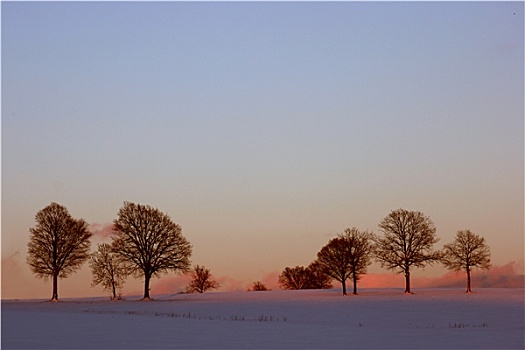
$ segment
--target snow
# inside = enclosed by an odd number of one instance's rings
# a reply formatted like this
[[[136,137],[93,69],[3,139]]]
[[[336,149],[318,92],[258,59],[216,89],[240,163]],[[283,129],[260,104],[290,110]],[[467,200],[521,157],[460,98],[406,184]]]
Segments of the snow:
[[[483,349],[524,348],[524,289],[476,289],[471,295],[459,289],[417,289],[413,295],[405,295],[402,289],[362,289],[359,295],[341,296],[339,289],[323,290],[249,292],[217,292],[201,294],[186,294],[155,296],[152,301],[140,301],[138,297],[129,297],[124,301],[109,301],[107,297],[67,299],[57,302],[37,300],[2,300],[2,348],[105,349],[145,349],[174,348],[197,349],[221,348],[236,349],[318,349],[441,348],[468,348]]]

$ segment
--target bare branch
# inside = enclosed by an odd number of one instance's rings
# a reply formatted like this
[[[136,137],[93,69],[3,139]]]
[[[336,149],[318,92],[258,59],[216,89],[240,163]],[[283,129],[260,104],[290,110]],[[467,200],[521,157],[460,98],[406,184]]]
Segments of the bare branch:
[[[182,235],[182,230],[180,226],[173,222],[169,216],[150,206],[125,202],[118,214],[118,218],[114,220],[113,228],[115,232],[112,245],[113,251],[135,268],[135,276],[144,276],[145,280],[144,298],[149,298],[149,282],[152,277],[172,270],[180,272],[185,272],[189,271],[192,248],[190,244]]]
[[[490,256],[490,250],[486,243],[484,238],[471,232],[469,229],[464,231],[458,231],[453,242],[445,245],[444,247],[441,261],[448,269],[456,271],[465,270],[467,274],[467,292],[471,292],[470,275],[471,269],[475,267],[483,269],[490,269],[491,265]]]
[[[217,281],[213,280],[209,269],[208,269],[203,266],[196,265],[191,273],[192,279],[186,290],[189,293],[195,293],[193,292],[203,293],[208,290],[212,289],[216,289],[220,287],[219,283]]]
[[[35,219],[37,224],[34,228],[30,228],[30,240],[28,244],[28,250],[27,261],[33,273],[42,278],[53,278],[53,294],[52,299],[57,301],[58,295],[57,278],[64,278],[79,269],[84,262],[89,258],[90,239],[92,235],[88,228],[88,224],[82,219],[74,219],[64,206],[53,202],[49,205],[41,210],[36,214]]]
[[[117,299],[117,292],[120,292],[124,284],[126,276],[131,273],[130,269],[121,258],[111,250],[111,246],[108,243],[98,244],[98,250],[91,255],[89,264],[92,270],[93,280],[91,286],[102,285],[105,290],[111,291],[113,300]]]
[[[372,234],[367,231],[362,232],[355,228],[346,229],[344,233],[333,239],[318,252],[317,257],[317,261],[320,265],[323,272],[341,283],[343,290],[343,295],[346,295],[346,280],[352,276],[354,287],[354,294],[357,294],[357,282],[362,274],[365,274],[367,266],[371,264],[372,248],[371,242]]]
[[[332,278],[323,272],[320,265],[316,260],[307,267],[297,266],[291,268],[287,266],[279,276],[278,281],[282,289],[294,290],[305,289],[327,289],[332,288],[331,282]]]
[[[406,278],[406,288],[405,292],[410,293],[410,271],[411,267],[423,267],[427,264],[431,264],[439,260],[441,256],[439,252],[432,252],[433,244],[437,242],[436,229],[430,218],[425,216],[420,212],[399,209],[392,212],[380,222],[379,227],[383,233],[383,237],[374,236],[375,246],[375,253],[376,259],[383,267],[400,273],[404,273]]]

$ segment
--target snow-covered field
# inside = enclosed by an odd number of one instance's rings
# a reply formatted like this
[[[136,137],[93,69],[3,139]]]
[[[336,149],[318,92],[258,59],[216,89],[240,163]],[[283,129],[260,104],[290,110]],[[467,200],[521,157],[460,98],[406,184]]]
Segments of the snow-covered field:
[[[157,296],[155,300],[143,301],[129,297],[124,301],[113,302],[103,298],[66,299],[57,303],[40,300],[2,300],[2,349],[17,348],[87,348],[91,349],[218,348],[298,349],[351,348],[471,348],[482,349],[524,348],[524,289],[479,289],[468,295],[457,289],[417,289],[413,295],[405,295],[401,289],[362,289],[359,296],[341,296],[338,289],[328,290],[204,293]]]

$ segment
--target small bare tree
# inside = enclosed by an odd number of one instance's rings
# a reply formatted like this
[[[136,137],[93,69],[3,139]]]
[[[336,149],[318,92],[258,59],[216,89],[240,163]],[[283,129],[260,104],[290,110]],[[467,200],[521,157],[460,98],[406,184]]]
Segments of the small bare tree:
[[[92,270],[93,279],[92,282],[92,287],[101,284],[105,290],[111,291],[112,295],[111,300],[117,300],[117,290],[119,295],[125,281],[126,276],[130,273],[129,268],[127,268],[122,260],[111,250],[111,246],[108,243],[98,244],[98,250],[91,255],[89,263]]]
[[[35,219],[37,224],[34,228],[30,228],[30,240],[28,244],[28,250],[27,261],[33,273],[42,278],[47,278],[51,277],[53,282],[52,301],[58,301],[58,278],[65,278],[71,273],[79,269],[84,262],[89,258],[90,241],[91,233],[88,229],[88,224],[82,219],[74,219],[65,207],[54,202],[41,210],[36,214]]]
[[[118,218],[114,220],[113,229],[115,233],[112,244],[112,250],[120,256],[135,272],[135,276],[144,276],[144,299],[150,299],[149,288],[151,277],[173,270],[186,273],[189,269],[192,249],[190,244],[182,234],[182,230],[180,226],[173,222],[169,216],[150,206],[125,202],[123,207],[118,211]]]
[[[464,231],[458,231],[453,242],[445,245],[443,251],[442,262],[448,269],[456,271],[465,270],[467,275],[467,287],[466,292],[471,294],[471,270],[475,267],[483,269],[490,269],[491,265],[490,254],[490,249],[487,245],[484,238],[471,232],[469,229]]]
[[[254,281],[251,289],[248,289],[248,291],[268,291],[268,289],[263,283],[259,281]]]
[[[220,285],[217,281],[213,280],[209,269],[208,269],[203,266],[196,265],[191,273],[192,279],[189,285],[187,286],[186,291],[188,293],[195,293],[193,292],[203,293],[208,290],[212,289],[216,289],[220,287]]]
[[[425,216],[420,212],[399,209],[392,212],[380,222],[379,226],[380,230],[384,233],[384,237],[374,237],[375,243],[375,253],[376,259],[380,262],[382,267],[401,273],[404,273],[406,286],[405,293],[411,293],[410,284],[410,271],[411,267],[421,267],[439,260],[442,254],[432,251],[433,244],[437,242],[436,229],[429,217]]]

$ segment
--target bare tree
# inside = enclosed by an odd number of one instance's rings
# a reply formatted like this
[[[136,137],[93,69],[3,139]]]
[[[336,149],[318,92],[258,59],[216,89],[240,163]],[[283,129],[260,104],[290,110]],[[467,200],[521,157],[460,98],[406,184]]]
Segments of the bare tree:
[[[344,233],[335,238],[330,240],[329,243],[322,248],[317,255],[317,261],[325,273],[341,283],[343,291],[343,295],[346,295],[346,280],[352,276],[354,284],[353,294],[357,294],[357,282],[362,274],[366,273],[366,267],[370,264],[371,256],[371,243],[370,245],[371,234],[367,231],[362,232],[355,228],[350,229],[346,229]]]
[[[268,288],[263,283],[259,281],[254,281],[251,289],[248,289],[248,291],[268,291]]]
[[[191,273],[192,279],[189,285],[187,286],[186,291],[189,293],[195,293],[193,292],[203,293],[208,290],[212,289],[216,289],[220,287],[219,283],[217,281],[213,280],[209,269],[208,269],[203,266],[196,265]]]
[[[306,268],[302,266],[296,266],[292,268],[288,267],[287,266],[279,276],[278,281],[282,289],[294,290],[305,289],[309,288],[310,278],[310,271]]]
[[[436,229],[429,217],[425,216],[420,212],[400,209],[393,211],[380,222],[379,226],[380,230],[384,233],[384,237],[375,237],[375,253],[376,259],[380,262],[382,267],[393,270],[400,273],[404,273],[406,286],[405,293],[411,293],[410,284],[410,269],[413,267],[423,267],[427,264],[431,264],[440,259],[440,253],[432,251],[433,244],[437,242]]]
[[[308,289],[329,289],[334,288],[331,283],[333,278],[328,275],[322,270],[321,266],[317,260],[313,261],[307,268],[309,274]]]
[[[169,271],[188,272],[189,270],[192,248],[190,244],[182,234],[182,230],[180,226],[173,222],[169,216],[150,206],[124,202],[123,206],[118,213],[118,218],[114,220],[113,230],[115,231],[115,236],[113,236],[112,249],[117,254],[132,267],[135,268],[135,276],[144,278],[144,299],[150,299],[149,288],[150,281],[152,277]]]
[[[348,248],[347,243],[344,238],[337,237],[330,240],[317,254],[317,261],[324,272],[342,284],[342,291],[343,295],[346,295],[346,281],[351,275],[350,264],[349,266]]]
[[[117,292],[121,290],[127,276],[130,272],[129,268],[124,263],[111,249],[111,245],[104,243],[98,245],[98,250],[91,255],[89,263],[92,270],[93,279],[92,282],[92,287],[101,284],[105,290],[111,291],[112,295],[111,300],[117,300]]]
[[[356,227],[346,229],[344,233],[340,237],[346,240],[348,245],[348,249],[350,270],[353,282],[353,294],[357,295],[357,283],[361,275],[366,274],[367,266],[371,265],[373,247],[372,246],[372,233],[365,231],[359,231]]]
[[[307,267],[300,266],[296,266],[292,268],[286,267],[280,275],[278,281],[282,289],[294,290],[305,289],[327,289],[332,288],[331,282],[332,278],[323,272],[319,263],[316,260]]]
[[[28,251],[27,262],[30,266],[31,270],[39,277],[45,279],[51,277],[53,281],[52,301],[58,301],[58,278],[65,278],[71,273],[79,269],[84,262],[89,258],[90,241],[91,233],[88,229],[88,224],[82,219],[74,219],[65,207],[54,202],[41,210],[36,214],[35,219],[37,224],[34,228],[30,228],[30,240],[28,244]]]
[[[490,249],[487,245],[484,238],[471,232],[469,229],[464,231],[458,231],[453,242],[445,245],[443,251],[442,262],[448,269],[456,271],[465,270],[467,275],[467,293],[471,293],[471,269],[475,267],[483,269],[490,269],[491,265],[490,256]]]

